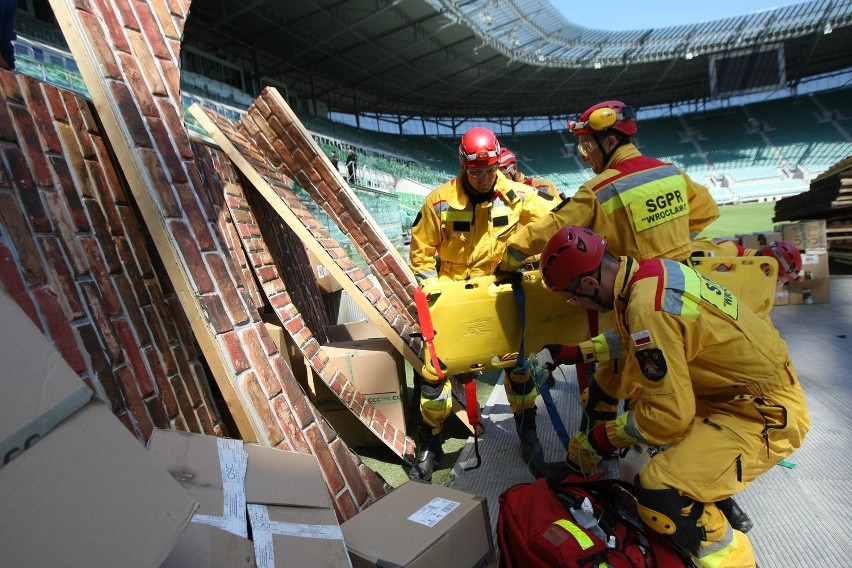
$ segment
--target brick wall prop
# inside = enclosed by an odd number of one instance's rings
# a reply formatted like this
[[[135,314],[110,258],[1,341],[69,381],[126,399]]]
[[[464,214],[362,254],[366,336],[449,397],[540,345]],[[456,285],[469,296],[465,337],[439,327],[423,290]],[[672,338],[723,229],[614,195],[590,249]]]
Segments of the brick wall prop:
[[[369,318],[399,350],[412,366],[422,374],[428,373],[419,357],[421,340],[411,334],[420,330],[413,303],[414,276],[356,197],[275,88],[267,87],[235,126],[214,111],[195,105],[189,110],[219,144],[233,144],[237,149],[244,148],[248,164],[245,174],[255,166],[266,173],[260,175],[259,184],[268,183],[270,171],[277,176],[282,171],[299,181],[316,203],[320,204],[373,268],[372,273],[400,317],[374,301],[363,285],[372,286],[358,275],[353,276],[352,269],[358,270],[341,249],[335,246],[325,255],[312,250],[325,267],[356,301]],[[473,433],[464,408],[464,386],[453,376],[448,376],[453,386],[455,416]],[[366,301],[371,301],[380,313],[376,313]],[[254,146],[249,148],[243,140],[250,140]],[[356,290],[350,279],[361,289]],[[327,242],[319,238],[320,245]]]
[[[414,442],[401,432],[354,387],[348,377],[330,361],[292,301],[277,266],[267,248],[254,214],[239,184],[227,184],[226,189],[226,201],[256,276],[272,307],[295,344],[299,347],[316,373],[345,405],[393,451],[403,459],[410,462],[414,457]],[[268,169],[268,164],[249,139],[236,131],[227,119],[211,110],[194,105],[191,111],[199,122],[254,186],[255,190],[268,201],[271,207],[317,258],[327,257],[336,260],[334,267],[340,272],[345,265],[347,271],[342,279],[348,289],[368,306],[374,317],[387,327],[390,323],[384,317],[396,322],[403,320],[361,269],[352,263],[342,248],[289,188],[289,179],[283,184],[279,172]],[[380,315],[377,310],[376,305],[381,305],[384,310]]]
[[[376,287],[362,270],[353,263],[344,250],[328,233],[321,224],[298,200],[289,188],[275,181],[274,174],[284,169],[280,163],[267,161],[269,154],[261,151],[254,143],[261,134],[248,131],[249,135],[243,135],[226,118],[212,110],[194,104],[189,110],[202,126],[225,152],[259,192],[281,216],[290,227],[299,234],[308,249],[350,295],[373,323],[382,331],[414,368],[419,370],[423,364],[416,352],[420,339],[410,335],[413,330],[410,315],[395,308],[385,295],[383,289]],[[287,171],[300,169],[297,163],[287,166]]]
[[[397,310],[407,317],[409,326],[417,326],[417,318],[413,297],[417,284],[412,271],[345,181],[284,99],[274,87],[266,87],[236,124],[237,130],[254,142],[268,161],[280,167],[306,190],[316,203],[320,205],[365,259],[386,295]]]
[[[31,319],[57,347],[65,360],[143,443],[155,427],[221,435],[227,434],[208,389],[206,374],[200,362],[188,324],[173,291],[161,282],[146,248],[145,228],[140,226],[87,101],[72,94],[24,75],[0,70],[0,139],[3,145],[0,162],[0,282]]]
[[[318,421],[286,362],[277,351],[245,287],[239,265],[231,261],[216,224],[203,217],[206,188],[182,122],[178,68],[181,32],[189,7],[188,1],[130,2],[51,0],[51,6],[75,59],[129,189],[205,359],[230,410],[241,439],[279,448],[314,453],[319,459],[340,518],[345,520],[371,503],[389,488],[337,438],[329,444],[325,421]]]

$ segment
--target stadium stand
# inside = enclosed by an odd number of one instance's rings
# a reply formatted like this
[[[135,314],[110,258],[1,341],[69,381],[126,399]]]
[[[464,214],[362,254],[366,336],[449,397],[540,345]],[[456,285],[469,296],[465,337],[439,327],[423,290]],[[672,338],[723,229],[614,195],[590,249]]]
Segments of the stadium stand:
[[[852,153],[852,87],[710,111],[643,119],[635,143],[644,153],[675,163],[697,181],[706,185],[719,204],[758,200],[773,200],[807,191],[809,180]],[[455,138],[389,134],[314,116],[306,112],[299,115],[325,153],[355,147],[359,157],[359,178],[356,186],[368,192],[365,200],[372,203],[378,220],[396,211],[395,229],[389,229],[391,240],[398,240],[428,191],[456,175]],[[577,158],[572,137],[565,131],[544,131],[500,137],[517,154],[524,173],[549,178],[569,196],[593,174]],[[22,13],[16,45],[19,71],[87,96],[80,73],[61,35],[51,26]],[[207,106],[236,122],[254,98],[240,89],[184,69],[181,74],[183,108],[195,103]],[[186,126],[197,135],[207,136],[189,113],[185,113]]]

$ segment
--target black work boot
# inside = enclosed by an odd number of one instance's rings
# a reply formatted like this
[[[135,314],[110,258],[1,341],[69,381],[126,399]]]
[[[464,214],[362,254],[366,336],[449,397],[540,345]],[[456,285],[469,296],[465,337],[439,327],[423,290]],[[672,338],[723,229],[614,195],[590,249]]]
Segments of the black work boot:
[[[743,511],[732,497],[715,503],[716,507],[720,509],[731,525],[733,529],[737,530],[743,533],[747,533],[753,526],[753,522],[745,511]]]
[[[416,462],[409,472],[409,479],[413,481],[418,481],[426,483],[431,482],[433,472],[435,467],[443,458],[443,450],[441,444],[440,434],[433,434],[431,428],[427,425],[421,425],[419,429],[419,439],[420,445]]]
[[[528,464],[532,461],[543,463],[544,459],[542,446],[537,435],[536,426],[536,407],[524,410],[521,414],[515,414],[514,419],[516,424],[516,428],[521,444],[521,453],[523,461]]]

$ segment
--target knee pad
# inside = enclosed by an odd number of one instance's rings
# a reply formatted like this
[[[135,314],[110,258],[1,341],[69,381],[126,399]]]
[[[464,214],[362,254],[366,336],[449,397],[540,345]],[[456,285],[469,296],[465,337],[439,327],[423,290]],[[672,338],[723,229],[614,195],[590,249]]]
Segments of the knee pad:
[[[509,385],[514,394],[523,396],[532,393],[535,388],[535,383],[532,378],[531,374],[527,374],[526,376],[522,375],[509,374],[509,381],[504,381],[504,385]]]
[[[423,381],[421,385],[421,397],[432,401],[437,400],[441,397],[446,381],[443,381],[435,383],[427,381]]]
[[[706,535],[704,529],[696,524],[703,512],[703,504],[681,495],[675,489],[662,489],[656,490],[642,488],[637,482],[636,487],[639,514],[645,524],[654,531],[665,535],[680,549],[688,552],[694,556],[698,552],[701,541],[706,540]],[[691,508],[686,515],[682,511],[691,504]]]

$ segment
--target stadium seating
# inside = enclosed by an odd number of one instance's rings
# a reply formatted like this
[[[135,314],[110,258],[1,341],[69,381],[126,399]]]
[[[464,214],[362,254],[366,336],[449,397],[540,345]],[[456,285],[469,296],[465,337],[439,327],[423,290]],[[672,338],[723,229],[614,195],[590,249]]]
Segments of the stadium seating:
[[[642,120],[635,142],[643,153],[675,163],[697,181],[706,185],[719,203],[780,198],[807,190],[810,179],[852,153],[852,87],[789,98],[771,100],[718,110]],[[425,193],[457,174],[456,138],[389,134],[300,113],[300,117],[326,153],[337,148],[342,166],[346,148],[355,147],[360,159],[358,186],[379,191],[366,199],[376,202],[376,215],[383,218],[389,210],[395,210],[397,225],[416,214]],[[24,14],[19,21],[16,45],[18,71],[87,96],[87,91],[61,32]],[[501,138],[518,156],[521,172],[550,179],[569,196],[594,173],[576,157],[572,137],[565,131],[546,131]],[[183,108],[198,101],[236,122],[253,97],[233,87],[184,70],[181,75]],[[189,113],[184,113],[187,127],[199,135],[207,136]],[[386,192],[386,200],[376,196]],[[408,186],[399,180],[412,180]]]

